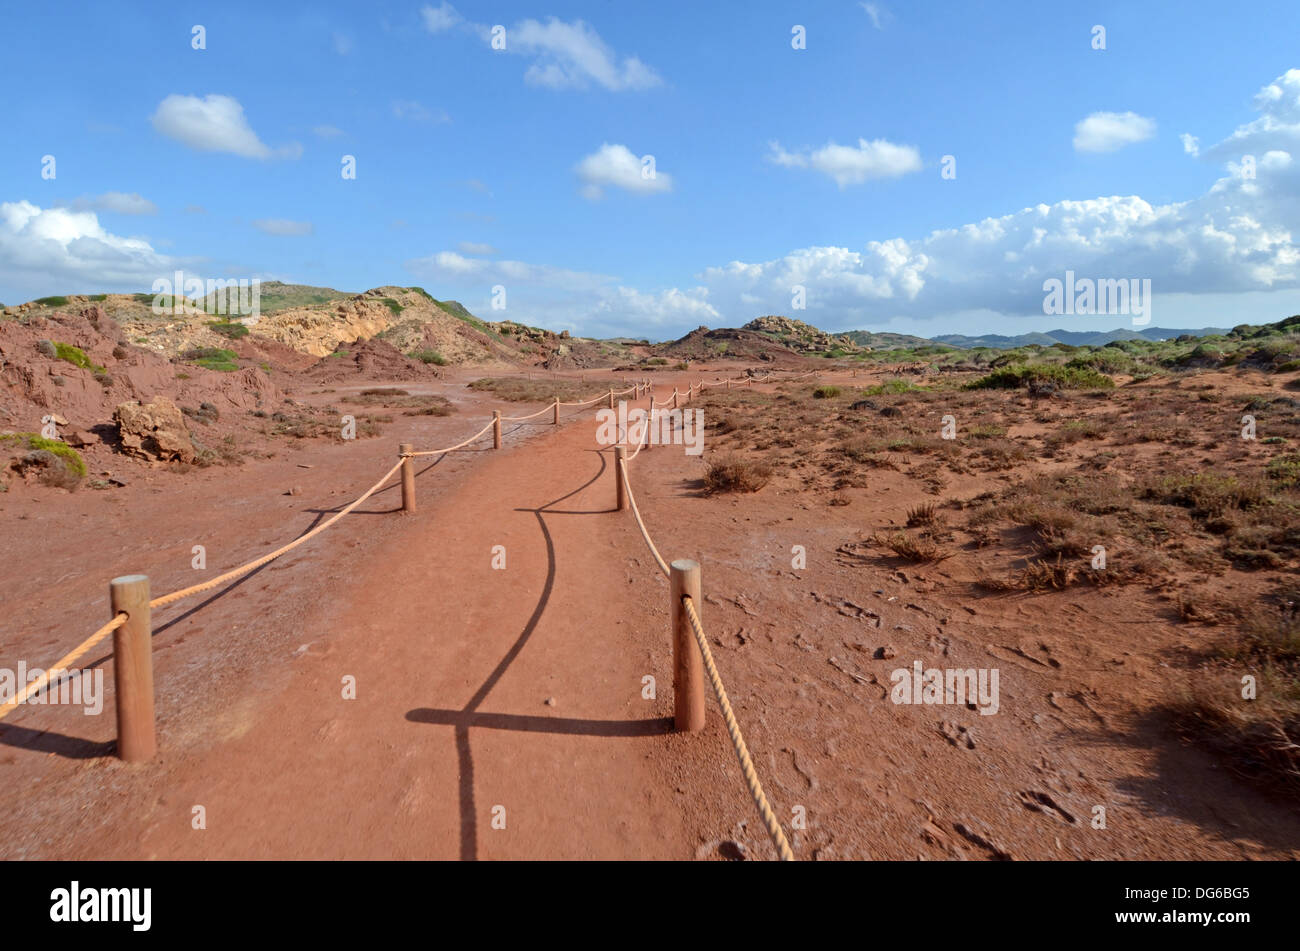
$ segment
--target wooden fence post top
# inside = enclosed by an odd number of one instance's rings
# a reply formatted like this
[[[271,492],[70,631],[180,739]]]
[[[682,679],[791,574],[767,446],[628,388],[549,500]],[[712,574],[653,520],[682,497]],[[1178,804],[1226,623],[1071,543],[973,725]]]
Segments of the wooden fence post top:
[[[131,574],[117,577],[111,580],[110,584],[114,586],[130,585],[148,581],[148,576],[141,574]]]
[[[690,559],[675,559],[670,563],[670,567],[677,571],[688,572],[699,569],[700,565],[697,561]]]

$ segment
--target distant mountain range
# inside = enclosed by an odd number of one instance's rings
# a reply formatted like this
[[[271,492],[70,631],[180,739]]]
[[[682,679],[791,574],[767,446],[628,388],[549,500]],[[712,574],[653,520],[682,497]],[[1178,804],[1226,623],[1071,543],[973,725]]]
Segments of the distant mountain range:
[[[1048,346],[1058,343],[1074,346],[1102,346],[1112,341],[1142,339],[1155,341],[1174,338],[1184,335],[1200,336],[1228,333],[1228,328],[1177,329],[1173,328],[1146,328],[1135,330],[1121,328],[1108,331],[1070,331],[1062,329],[1009,336],[994,334],[975,336],[948,334],[927,338],[901,334],[852,331],[836,335],[848,339],[858,345],[874,349],[909,348],[931,345],[942,345],[962,349],[982,348],[1011,349],[1033,344]]]

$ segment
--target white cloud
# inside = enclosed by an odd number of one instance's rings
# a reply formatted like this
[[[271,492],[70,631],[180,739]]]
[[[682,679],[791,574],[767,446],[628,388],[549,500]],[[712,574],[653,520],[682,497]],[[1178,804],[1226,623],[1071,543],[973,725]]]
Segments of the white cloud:
[[[436,8],[426,4],[421,10],[421,15],[424,26],[431,33],[439,33],[450,29],[463,21],[461,16],[450,3],[444,2]]]
[[[672,191],[672,176],[657,170],[657,166],[646,164],[624,145],[604,143],[596,152],[583,158],[575,167],[575,171],[584,184],[582,194],[589,199],[596,200],[603,197],[605,187],[615,187],[642,194]],[[653,177],[650,173],[653,167]]]
[[[1300,155],[1300,69],[1292,68],[1260,89],[1253,101],[1254,107],[1262,115],[1257,119],[1240,126],[1230,135],[1205,151],[1206,155],[1215,159],[1238,158],[1245,154],[1259,155],[1273,149]]]
[[[458,250],[464,254],[471,255],[494,255],[498,253],[496,248],[489,244],[475,242],[463,241],[458,244]]]
[[[657,330],[690,327],[712,324],[716,326],[721,314],[707,301],[709,291],[705,286],[684,290],[673,288],[657,293],[646,293],[629,287],[619,286],[611,292],[601,295],[587,310],[578,312],[583,333],[591,335],[648,337],[647,329]]]
[[[282,219],[260,219],[252,222],[254,227],[265,234],[275,236],[302,236],[312,234],[314,229],[311,222]]]
[[[445,111],[440,110],[433,112],[417,101],[411,100],[395,100],[392,104],[392,110],[395,117],[402,120],[425,123],[438,123],[449,122],[450,118]]]
[[[1185,133],[1180,135],[1185,154],[1195,157],[1199,155],[1199,141],[1198,137]]]
[[[757,311],[788,313],[794,284],[806,287],[808,311],[797,315],[831,331],[901,316],[924,318],[981,310],[986,318],[996,315],[1041,315],[1044,280],[1072,270],[1081,278],[1150,278],[1158,314],[1162,297],[1174,294],[1239,293],[1300,287],[1300,249],[1292,239],[1292,224],[1300,219],[1300,166],[1287,152],[1271,151],[1260,158],[1258,179],[1244,179],[1237,168],[1198,199],[1155,206],[1134,195],[1036,205],[1007,215],[933,232],[922,238],[868,242],[864,252],[842,247],[812,247],[764,262],[737,262],[706,270],[702,276],[717,307],[732,320],[747,319]]]
[[[661,84],[662,80],[653,69],[634,56],[619,57],[588,24],[580,20],[568,24],[551,16],[544,24],[532,19],[519,22],[507,34],[507,51],[535,58],[525,73],[525,82],[555,89],[584,88],[593,83],[613,91],[648,89]]]
[[[882,21],[889,14],[881,5],[871,2],[860,2],[859,4],[866,12],[870,18],[875,29],[879,30],[883,29]]]
[[[126,215],[157,215],[158,208],[153,202],[136,193],[126,193],[111,191],[94,197],[80,197],[65,205],[76,211],[104,211]]]
[[[609,276],[527,263],[513,260],[492,260],[476,257],[467,257],[457,252],[442,251],[428,256],[407,261],[404,265],[408,271],[433,281],[465,281],[487,286],[495,284],[509,285],[514,284],[556,289],[578,293],[589,293],[612,284],[615,279]]]
[[[616,277],[517,261],[499,261],[471,258],[455,252],[445,251],[405,262],[407,270],[432,284],[456,290],[477,314],[492,319],[513,319],[557,329],[581,330],[585,334],[646,336],[646,329],[716,321],[720,315],[707,300],[709,289],[701,287],[650,292],[624,286]],[[508,306],[505,312],[492,311],[490,290],[495,284],[506,287]]]
[[[0,203],[0,273],[7,286],[37,294],[96,290],[149,288],[155,278],[170,273],[179,262],[175,259],[158,253],[149,242],[141,238],[119,236],[104,230],[94,212],[55,208],[44,209],[25,200]]]
[[[1075,150],[1083,152],[1108,152],[1115,151],[1125,146],[1152,138],[1155,134],[1156,124],[1152,119],[1140,116],[1130,111],[1126,113],[1096,112],[1076,124],[1073,143]]]
[[[161,102],[151,119],[153,126],[158,132],[191,148],[203,151],[227,152],[244,157],[260,159],[301,157],[301,145],[293,143],[274,150],[264,144],[249,125],[242,106],[235,98],[216,94],[203,97],[171,94]]]
[[[869,141],[860,137],[857,147],[839,145],[832,142],[819,149],[804,149],[797,152],[788,152],[777,141],[770,144],[769,161],[785,167],[810,168],[830,177],[842,188],[852,184],[861,184],[872,179],[891,178],[922,170],[922,163],[918,149],[913,146],[898,145],[882,139]]]

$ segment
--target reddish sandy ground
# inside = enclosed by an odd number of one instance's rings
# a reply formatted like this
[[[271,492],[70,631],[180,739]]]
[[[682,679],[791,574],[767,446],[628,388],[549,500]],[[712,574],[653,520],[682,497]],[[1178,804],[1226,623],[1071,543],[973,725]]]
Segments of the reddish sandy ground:
[[[704,732],[673,735],[667,589],[628,513],[617,513],[610,453],[597,445],[591,410],[561,425],[507,424],[503,451],[488,443],[418,466],[418,513],[403,516],[395,483],[322,536],[225,589],[156,613],[154,647],[160,755],[144,766],[115,760],[110,643],[86,658],[105,669],[109,697],[99,718],[56,706],[23,707],[0,724],[0,856],[11,858],[657,858],[772,857],[712,699]],[[836,550],[903,504],[898,482],[883,478],[857,494],[851,507],[827,507],[792,489],[710,499],[699,491],[704,462],[676,447],[655,447],[631,463],[638,503],[666,558],[694,557],[703,565],[705,627],[762,780],[800,859],[1087,858],[1300,858],[1300,822],[1293,805],[1244,785],[1149,714],[1185,633],[1155,593],[1123,588],[962,600],[964,585],[939,566],[899,568],[847,558]],[[287,542],[348,502],[392,464],[397,442],[446,446],[473,432],[499,403],[449,382],[404,387],[451,396],[460,412],[447,418],[401,417],[381,437],[343,445],[312,443],[273,459],[179,475],[157,470],[118,493],[32,494],[7,501],[0,593],[6,608],[0,666],[50,663],[108,617],[107,579],[123,573],[148,573],[155,595],[194,583]],[[1001,713],[890,703],[889,672],[919,659],[927,666],[1000,668]],[[207,571],[190,568],[194,544],[207,546]],[[807,568],[791,568],[791,546],[807,547]],[[657,700],[642,699],[644,676],[657,678]],[[494,545],[506,546],[506,569],[491,567]],[[356,678],[356,700],[342,698],[345,677]],[[1093,828],[1094,807],[1105,806],[1106,829]],[[194,807],[202,805],[207,828],[193,829]],[[509,416],[538,408],[508,404]]]

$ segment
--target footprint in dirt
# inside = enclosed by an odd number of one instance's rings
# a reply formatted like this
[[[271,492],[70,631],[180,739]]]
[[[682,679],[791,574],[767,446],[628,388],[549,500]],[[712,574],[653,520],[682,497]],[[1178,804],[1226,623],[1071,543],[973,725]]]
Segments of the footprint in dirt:
[[[1035,790],[1025,790],[1018,794],[1019,801],[1028,809],[1058,818],[1071,824],[1076,824],[1077,820],[1072,814],[1058,804],[1051,796],[1046,793]]]
[[[955,725],[945,720],[941,725],[939,732],[951,744],[955,747],[973,750],[976,746],[972,732],[965,725]]]

